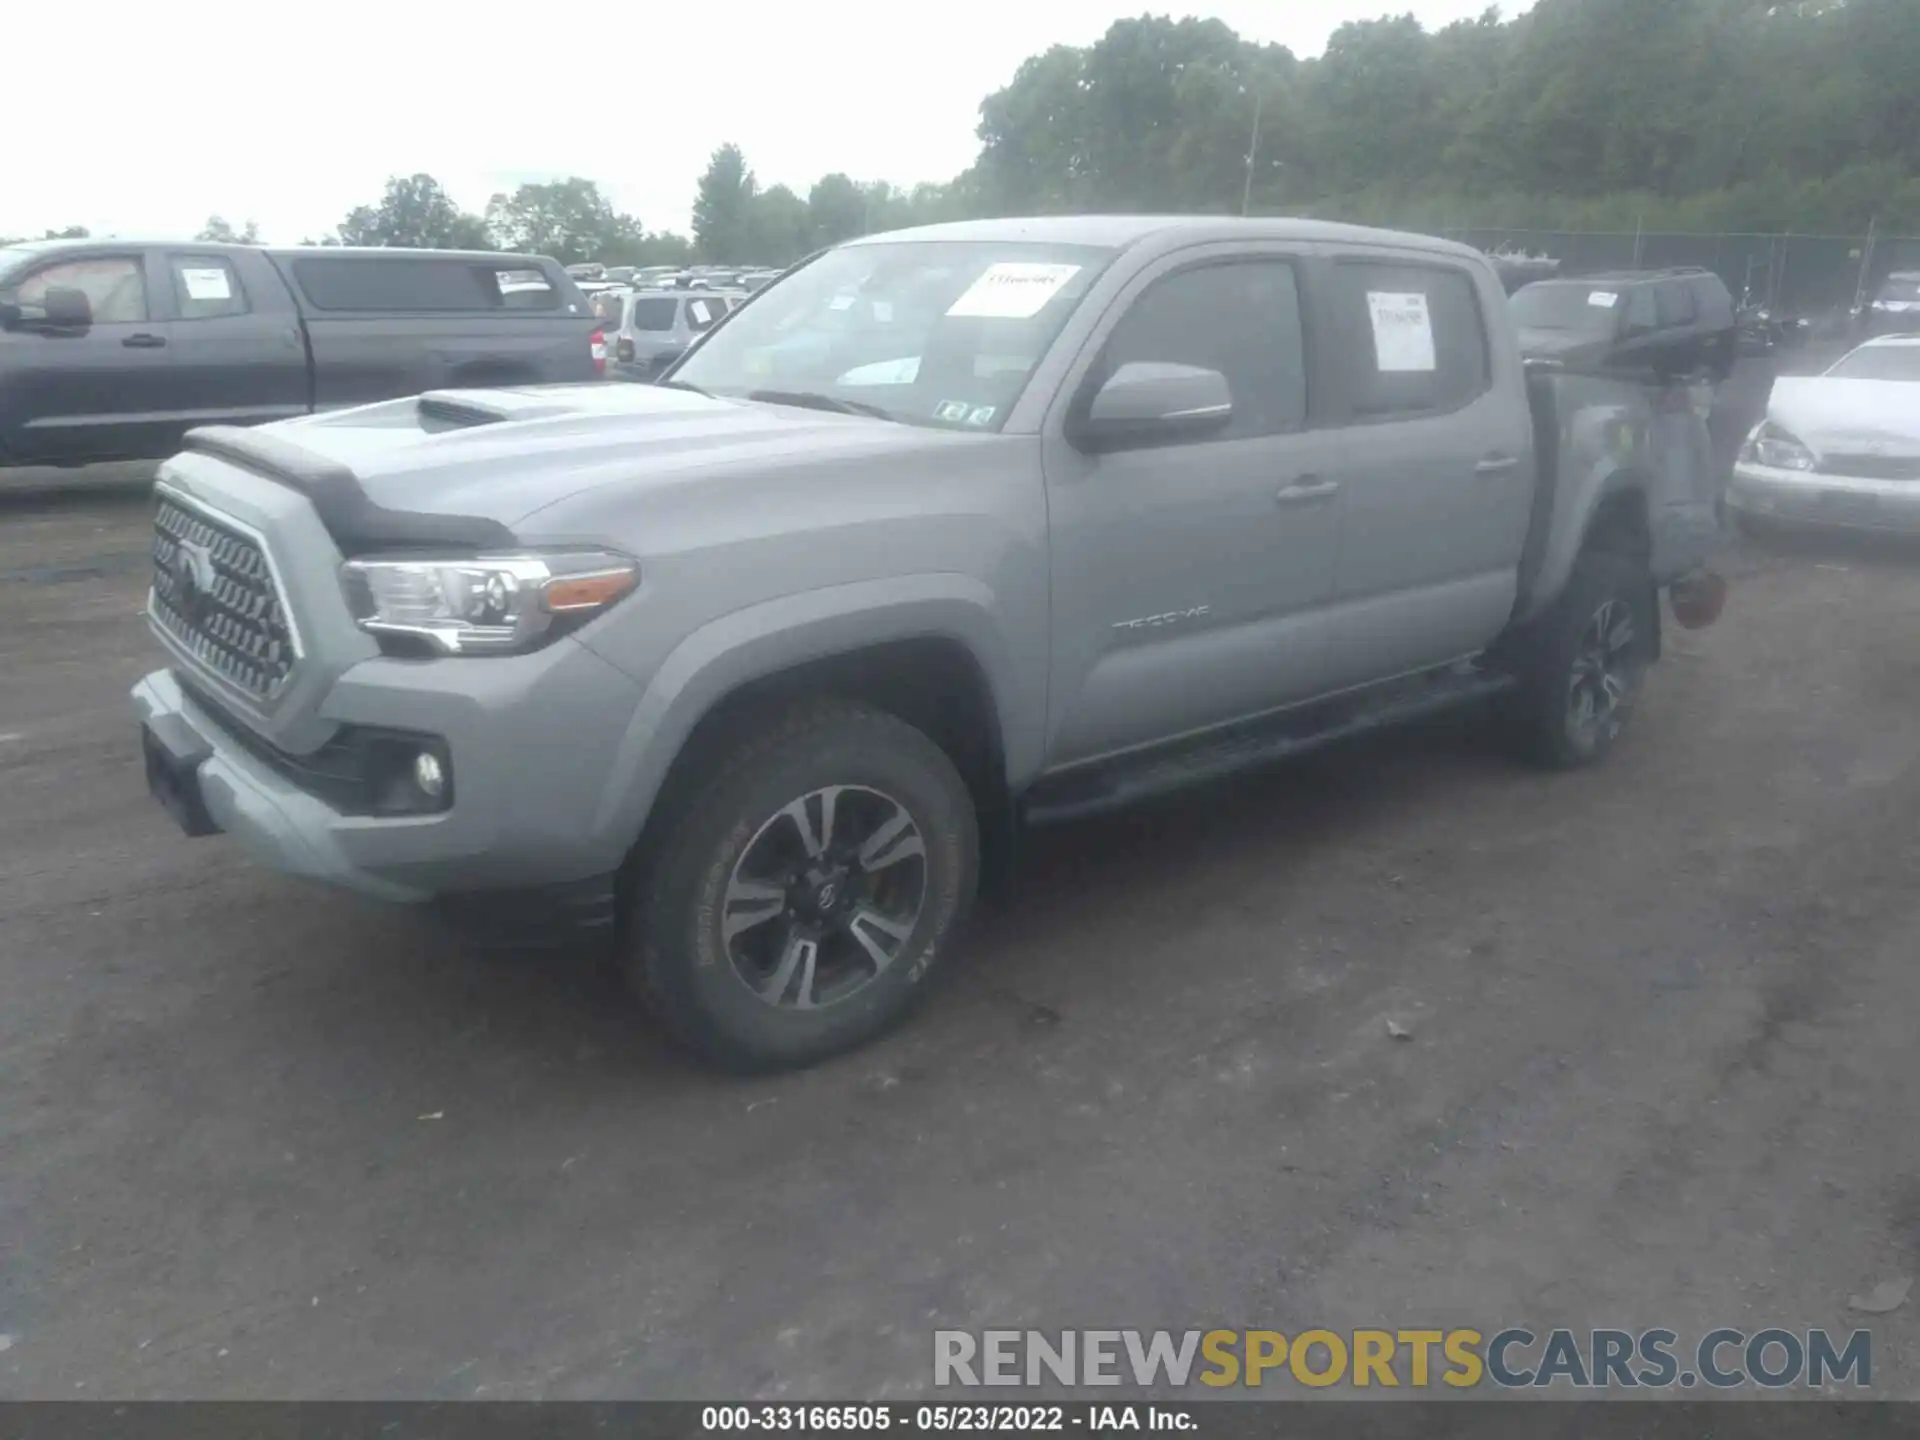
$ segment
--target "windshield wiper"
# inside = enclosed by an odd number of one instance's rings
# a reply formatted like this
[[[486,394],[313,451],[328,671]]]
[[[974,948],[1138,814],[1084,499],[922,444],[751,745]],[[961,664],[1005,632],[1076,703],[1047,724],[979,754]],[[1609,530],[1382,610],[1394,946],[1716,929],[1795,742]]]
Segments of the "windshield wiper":
[[[878,406],[863,402],[847,400],[816,392],[773,390],[757,390],[748,392],[744,398],[748,400],[810,408],[844,414],[857,415],[891,421],[895,418],[891,413]]]
[[[706,398],[714,398],[709,392],[686,381],[674,379],[653,382],[659,388],[672,388],[696,394]]]

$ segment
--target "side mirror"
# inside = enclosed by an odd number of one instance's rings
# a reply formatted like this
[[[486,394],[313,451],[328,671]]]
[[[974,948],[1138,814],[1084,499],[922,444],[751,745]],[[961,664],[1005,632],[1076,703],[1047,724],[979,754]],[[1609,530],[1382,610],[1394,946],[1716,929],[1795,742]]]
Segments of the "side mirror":
[[[1101,385],[1081,415],[1069,424],[1068,439],[1084,453],[1098,454],[1201,438],[1224,428],[1233,418],[1232,392],[1225,376],[1218,371],[1180,364],[1134,361],[1122,366]]]
[[[51,286],[45,292],[43,299],[44,323],[49,328],[86,328],[93,323],[90,301],[85,292],[75,288]]]

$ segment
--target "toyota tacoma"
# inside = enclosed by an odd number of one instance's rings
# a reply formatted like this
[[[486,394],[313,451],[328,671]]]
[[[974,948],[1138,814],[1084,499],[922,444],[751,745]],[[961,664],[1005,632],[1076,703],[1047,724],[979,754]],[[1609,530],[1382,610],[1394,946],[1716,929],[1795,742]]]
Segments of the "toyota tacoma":
[[[400,902],[431,903],[502,934],[511,921],[601,931],[671,1034],[714,1063],[752,1070],[802,1065],[863,1042],[899,1020],[944,963],[983,878],[1004,874],[1022,826],[1092,814],[1442,707],[1485,700],[1526,750],[1555,768],[1594,763],[1617,741],[1661,642],[1660,591],[1703,624],[1724,594],[1706,566],[1717,529],[1705,426],[1678,388],[1622,368],[1523,363],[1499,274],[1478,251],[1429,237],[1282,219],[1083,217],[965,223],[858,239],[797,266],[707,333],[657,384],[444,391],[254,428],[204,427],[159,472],[149,621],[167,661],[134,690],[151,790],[190,835],[225,832],[281,870]]]

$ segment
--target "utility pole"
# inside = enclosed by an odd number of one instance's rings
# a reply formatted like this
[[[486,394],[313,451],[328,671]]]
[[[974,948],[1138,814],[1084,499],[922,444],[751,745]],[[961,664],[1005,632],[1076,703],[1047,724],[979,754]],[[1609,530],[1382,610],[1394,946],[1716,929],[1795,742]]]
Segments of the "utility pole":
[[[1243,218],[1249,214],[1251,193],[1258,146],[1260,118],[1263,96],[1257,92],[1249,143],[1249,148],[1246,158],[1246,169],[1241,211]]]
[[[1871,218],[1863,247],[1861,265],[1857,282],[1854,308],[1857,310],[1866,303],[1875,249],[1877,225],[1877,216]]]

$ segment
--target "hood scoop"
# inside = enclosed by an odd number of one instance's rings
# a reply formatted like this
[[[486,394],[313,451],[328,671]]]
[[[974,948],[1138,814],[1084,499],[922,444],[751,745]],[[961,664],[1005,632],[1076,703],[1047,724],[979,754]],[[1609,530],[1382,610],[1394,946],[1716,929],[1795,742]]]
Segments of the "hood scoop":
[[[417,414],[422,430],[428,433],[467,429],[493,424],[550,418],[580,412],[579,403],[552,398],[498,391],[479,392],[439,391],[423,394],[417,402]]]

